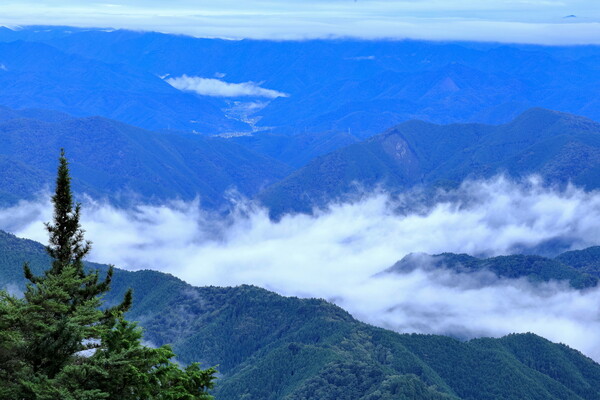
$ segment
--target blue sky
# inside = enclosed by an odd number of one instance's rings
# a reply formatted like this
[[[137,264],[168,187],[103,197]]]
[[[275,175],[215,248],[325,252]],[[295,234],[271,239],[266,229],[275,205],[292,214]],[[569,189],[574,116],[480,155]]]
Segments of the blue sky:
[[[600,2],[596,0],[343,0],[211,0],[173,0],[167,1],[145,0],[79,1],[71,0],[3,0],[0,6],[0,24],[11,26],[41,24],[124,28],[187,34],[204,37],[291,39],[347,36],[366,38],[407,38],[442,40],[473,40],[551,44],[600,43]]]

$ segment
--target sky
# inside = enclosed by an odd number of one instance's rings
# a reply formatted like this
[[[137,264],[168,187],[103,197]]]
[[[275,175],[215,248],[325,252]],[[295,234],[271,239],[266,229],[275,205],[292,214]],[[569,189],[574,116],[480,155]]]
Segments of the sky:
[[[339,37],[380,38],[404,39],[493,41],[502,42],[548,44],[600,44],[600,2],[593,0],[287,0],[221,0],[217,1],[197,0],[174,0],[168,1],[142,0],[87,1],[63,0],[3,0],[0,6],[0,24],[11,27],[27,25],[64,25],[86,27],[122,28],[186,34],[201,37],[217,37],[234,39],[249,38],[272,39],[278,40]]]

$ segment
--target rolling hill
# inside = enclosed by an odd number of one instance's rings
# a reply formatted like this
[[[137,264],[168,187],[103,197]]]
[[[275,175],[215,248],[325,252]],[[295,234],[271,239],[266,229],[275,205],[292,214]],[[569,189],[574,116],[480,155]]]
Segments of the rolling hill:
[[[324,155],[351,144],[359,142],[358,138],[346,132],[329,132],[309,132],[292,135],[285,135],[276,133],[266,132],[250,136],[242,136],[231,138],[231,140],[256,152],[278,160],[296,169],[302,167],[315,158]]]

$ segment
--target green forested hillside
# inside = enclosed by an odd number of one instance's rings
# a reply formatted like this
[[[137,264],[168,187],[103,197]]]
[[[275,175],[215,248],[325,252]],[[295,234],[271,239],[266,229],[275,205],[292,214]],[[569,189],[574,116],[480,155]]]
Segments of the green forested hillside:
[[[600,246],[595,246],[582,250],[565,252],[557,257],[556,260],[594,276],[600,277]]]
[[[128,199],[159,201],[176,198],[188,200],[200,196],[203,205],[214,208],[222,205],[230,188],[248,197],[257,196],[276,215],[292,211],[307,212],[334,199],[347,199],[364,189],[380,186],[393,194],[421,184],[428,188],[457,186],[467,177],[486,178],[502,172],[518,178],[537,172],[551,182],[571,182],[589,189],[600,187],[600,124],[584,118],[541,109],[531,109],[509,124],[497,126],[474,124],[437,125],[420,121],[410,121],[363,142],[352,143],[357,139],[346,133],[303,134],[292,137],[264,134],[232,140],[177,132],[151,132],[103,118],[73,118],[49,111],[0,109],[0,177],[4,183],[0,191],[0,203],[9,203],[29,197],[51,183],[53,171],[51,157],[62,145],[71,155],[75,191],[88,193],[96,198],[109,198],[118,203]],[[291,171],[307,162],[305,167]]]
[[[532,174],[540,174],[550,182],[561,183],[571,182],[589,189],[600,187],[600,124],[585,118],[538,108],[528,110],[510,123],[502,125],[462,124],[438,125],[421,121],[409,121],[364,141],[350,145],[318,158],[262,192],[260,197],[276,216],[289,210],[308,212],[315,206],[321,206],[332,199],[347,198],[361,189],[371,189],[378,186],[394,193],[419,185],[432,186],[457,186],[466,178],[486,178],[502,173],[515,177],[523,177]]]
[[[500,339],[480,339],[463,342],[447,337],[431,335],[399,334],[358,322],[342,309],[322,300],[284,297],[253,286],[229,288],[207,287],[195,288],[170,275],[152,271],[130,272],[116,269],[112,289],[107,298],[109,305],[119,301],[128,286],[134,289],[134,305],[128,319],[139,320],[145,331],[145,339],[153,344],[172,343],[181,362],[201,361],[205,366],[216,365],[222,374],[215,391],[216,399],[301,399],[305,400],[453,399],[600,399],[600,365],[566,346],[552,343],[533,334],[510,335]],[[41,245],[0,232],[0,285],[10,284],[13,291],[24,283],[21,273],[21,261],[30,260],[35,271],[46,268],[47,259]],[[90,265],[104,270],[106,266]]]
[[[204,206],[215,207],[221,205],[226,192],[231,189],[235,189],[245,196],[253,196],[263,187],[286,176],[291,168],[281,162],[253,152],[239,145],[220,138],[212,138],[195,134],[171,132],[152,132],[100,117],[80,118],[63,118],[65,114],[32,110],[14,111],[0,109],[0,178],[3,184],[0,190],[0,204],[31,197],[37,191],[51,185],[54,172],[53,156],[62,146],[71,156],[71,166],[74,177],[74,190],[80,193],[85,192],[99,199],[108,198],[116,203],[121,202],[128,196],[145,201],[175,199],[191,200],[199,196]]]
[[[598,270],[587,269],[571,260],[575,261],[575,254],[580,254],[580,251],[565,253],[554,259],[529,255],[519,255],[501,256],[483,259],[464,254],[445,253],[431,256],[424,254],[410,254],[385,271],[385,273],[403,273],[410,272],[417,268],[435,269],[446,268],[462,273],[481,271],[489,271],[498,276],[512,279],[525,278],[534,283],[538,282],[559,281],[569,281],[570,285],[578,290],[597,286],[600,275]],[[588,255],[588,261],[593,265],[597,265],[600,260],[600,253],[592,253],[594,247],[584,251]]]

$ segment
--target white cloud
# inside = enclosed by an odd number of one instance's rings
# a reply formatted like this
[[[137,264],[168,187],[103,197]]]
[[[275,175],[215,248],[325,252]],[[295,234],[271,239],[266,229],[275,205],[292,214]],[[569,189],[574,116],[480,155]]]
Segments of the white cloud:
[[[274,39],[294,39],[344,37],[443,40],[464,40],[551,44],[600,44],[600,3],[592,0],[547,1],[491,0],[487,1],[463,0],[326,0],[286,1],[260,0],[236,1],[174,0],[166,6],[164,2],[150,1],[122,0],[114,4],[88,3],[72,0],[42,0],[35,2],[18,0],[6,0],[0,6],[0,23],[10,26],[34,24],[51,24],[90,27],[102,26],[185,34],[203,37]],[[569,14],[579,17],[565,19]]]
[[[390,275],[369,279],[357,287],[340,289],[338,304],[353,311],[354,316],[375,325],[404,332],[415,332],[453,335],[462,338],[500,336],[515,332],[533,332],[555,342],[566,343],[600,362],[600,341],[594,334],[600,327],[597,305],[600,300],[600,289],[581,291],[572,290],[566,284],[553,282],[534,286],[524,280],[498,279],[491,280],[488,274],[459,274],[446,270],[418,269],[408,274],[397,276]]]
[[[452,333],[466,337],[503,335],[507,333],[532,331],[552,340],[567,343],[600,361],[600,317],[596,311],[600,300],[600,289],[579,292],[561,282],[534,286],[522,280],[492,279],[487,276],[458,274],[448,271],[422,268],[404,275],[377,275],[410,252],[442,253],[450,252],[493,255],[508,254],[524,247],[532,247],[553,239],[564,239],[574,249],[598,244],[600,236],[600,194],[569,187],[561,190],[543,187],[537,178],[516,184],[499,178],[481,182],[467,182],[458,190],[441,194],[432,206],[412,206],[410,211],[398,213],[398,205],[412,203],[412,196],[393,201],[384,194],[374,194],[352,204],[335,204],[313,216],[289,215],[276,222],[270,220],[266,210],[242,203],[230,217],[215,216],[199,208],[197,203],[174,203],[163,206],[142,206],[126,210],[88,201],[83,210],[83,225],[94,244],[91,259],[128,268],[152,268],[172,273],[195,285],[221,285],[254,284],[283,294],[326,298],[340,305],[362,320],[402,332]],[[24,202],[13,208],[0,211],[0,227],[45,243],[46,237],[42,222],[51,218],[51,210],[47,203]]]
[[[185,75],[175,78],[169,78],[165,81],[172,86],[180,90],[194,92],[200,95],[218,97],[262,97],[267,98],[288,97],[287,94],[274,90],[262,88],[260,85],[254,82],[234,83],[229,83],[218,79],[195,77]]]

